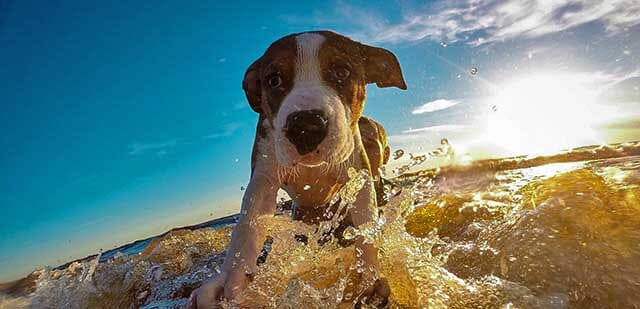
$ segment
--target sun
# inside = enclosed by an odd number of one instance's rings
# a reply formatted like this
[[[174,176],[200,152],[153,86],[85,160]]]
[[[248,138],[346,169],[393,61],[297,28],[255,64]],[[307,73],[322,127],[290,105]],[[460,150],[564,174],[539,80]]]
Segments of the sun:
[[[546,73],[520,77],[495,88],[495,94],[488,99],[486,103],[490,109],[483,141],[491,144],[510,155],[537,155],[554,153],[571,147],[602,143],[602,137],[596,129],[597,125],[610,119],[615,115],[615,111],[610,107],[599,104],[598,99],[600,90],[588,76],[576,73]]]

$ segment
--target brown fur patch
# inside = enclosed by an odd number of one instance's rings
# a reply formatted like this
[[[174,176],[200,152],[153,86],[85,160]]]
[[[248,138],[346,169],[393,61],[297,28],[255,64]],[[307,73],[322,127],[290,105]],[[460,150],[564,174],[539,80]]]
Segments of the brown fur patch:
[[[326,40],[320,50],[319,57],[323,79],[326,84],[334,89],[347,109],[350,111],[350,126],[353,132],[364,108],[364,103],[366,96],[366,75],[361,48],[361,44],[342,36],[332,32],[324,31],[320,33],[325,36]],[[342,79],[336,77],[336,72],[347,69],[349,72],[349,77]]]
[[[261,114],[258,121],[256,131],[256,135],[254,139],[254,143],[251,156],[251,174],[252,176],[255,168],[259,153],[258,154],[257,144],[260,139],[262,139],[266,138],[268,133],[267,130],[264,125],[264,122],[266,118],[265,116]]]

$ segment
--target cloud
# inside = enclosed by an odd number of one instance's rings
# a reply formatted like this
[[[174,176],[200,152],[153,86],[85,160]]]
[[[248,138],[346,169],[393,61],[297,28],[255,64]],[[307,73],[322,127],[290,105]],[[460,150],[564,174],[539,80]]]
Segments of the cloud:
[[[435,136],[439,136],[443,133],[460,133],[468,127],[463,125],[451,124],[445,125],[438,125],[412,129],[408,129],[403,131],[399,134],[387,136],[389,140],[397,143],[413,141]]]
[[[471,132],[473,132],[474,128],[456,124],[448,124],[444,125],[439,125],[405,130],[398,134],[388,136],[389,143],[394,147],[406,148],[413,144],[413,146],[420,145],[427,141],[439,140],[443,137],[454,138],[460,138]]]
[[[604,26],[605,30],[610,33],[617,33],[640,23],[640,2],[636,0],[513,0],[506,1],[500,0],[480,1],[476,0],[467,0],[463,1],[447,1],[434,6],[412,11],[411,15],[405,15],[400,24],[361,22],[358,35],[371,42],[411,42],[425,40],[452,42],[463,41],[476,45],[522,37],[533,38],[567,30],[590,23],[596,22]]]
[[[633,71],[620,75],[616,76],[614,74],[613,77],[611,81],[611,85],[613,85],[618,84],[631,79],[640,78],[640,68],[638,68]]]
[[[233,110],[238,110],[243,109],[249,106],[249,103],[245,101],[239,101],[233,104]]]
[[[173,139],[155,143],[133,143],[128,146],[129,150],[128,155],[135,156],[148,152],[152,152],[159,158],[164,157],[170,153],[169,148],[173,148],[180,145],[180,146],[192,144],[192,141],[186,140]],[[225,125],[224,126],[221,131],[210,134],[202,137],[202,139],[214,139],[231,136],[241,128],[242,124],[238,122],[233,122]]]
[[[439,99],[425,103],[422,105],[413,109],[411,114],[420,114],[433,112],[443,110],[451,107],[456,105],[460,103],[460,101],[456,100]]]
[[[241,123],[237,122],[233,122],[226,125],[225,126],[221,131],[210,134],[202,137],[204,139],[215,139],[224,137],[228,137],[232,135],[240,128],[241,128]]]
[[[158,143],[152,143],[144,144],[136,143],[129,145],[129,155],[139,155],[147,151],[155,150],[157,154],[163,153],[159,156],[161,156],[167,153],[165,149],[177,146],[177,139],[170,140]]]
[[[562,80],[582,86],[586,89],[594,90],[598,94],[611,89],[615,86],[627,81],[635,79],[640,77],[640,68],[635,69],[627,68],[628,72],[616,72],[594,71],[572,72],[564,72],[548,73],[548,75],[553,77],[558,80]],[[615,91],[619,91],[617,88]]]
[[[465,126],[461,125],[456,125],[451,124],[447,125],[441,125],[424,127],[420,128],[410,129],[405,130],[401,133],[408,134],[416,133],[429,132],[444,132],[461,130],[465,128]]]

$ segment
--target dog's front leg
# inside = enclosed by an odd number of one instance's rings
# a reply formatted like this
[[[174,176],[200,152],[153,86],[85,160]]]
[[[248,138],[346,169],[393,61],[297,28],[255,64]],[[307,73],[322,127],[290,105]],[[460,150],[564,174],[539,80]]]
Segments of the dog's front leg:
[[[380,277],[378,272],[380,268],[378,260],[378,250],[372,243],[368,242],[364,236],[357,236],[355,244],[356,250],[358,257],[362,264],[362,282],[368,286],[360,295],[356,305],[359,307],[364,303],[374,307],[384,307],[388,301],[390,290],[388,285],[386,279]],[[354,207],[351,211],[351,216],[355,226],[359,227],[376,222],[378,216],[373,177],[369,176],[365,184],[356,197]]]
[[[378,260],[378,249],[363,236],[358,236],[355,243],[357,255],[362,264],[362,283],[366,287],[359,296],[356,303],[356,307],[359,308],[365,303],[370,307],[379,308],[383,307],[387,304],[390,293],[389,285],[385,279],[380,277],[378,272],[380,268]],[[373,177],[368,177],[367,181],[356,197],[354,207],[351,211],[351,216],[354,226],[359,227],[375,222],[378,216]]]
[[[359,306],[366,302],[369,306],[378,307],[384,307],[390,294],[390,289],[385,279],[380,277],[379,273],[380,267],[378,260],[378,251],[376,247],[361,234],[355,240],[355,246],[359,261],[362,266],[362,282],[367,287],[361,294],[356,305]],[[366,181],[362,189],[358,192],[353,207],[350,212],[351,219],[355,227],[360,228],[376,223],[378,218],[378,210],[374,182],[368,157],[358,130],[355,135],[354,166],[360,169],[364,169],[369,171]]]
[[[209,308],[217,305],[223,296],[227,299],[232,300],[245,289],[250,282],[250,278],[256,269],[257,258],[265,240],[265,233],[256,222],[257,218],[264,215],[272,215],[275,211],[277,191],[279,187],[276,177],[258,168],[254,172],[243,197],[240,218],[232,233],[231,241],[223,264],[221,273],[198,289],[192,297],[192,301],[197,304],[197,308]]]
[[[245,288],[249,277],[255,272],[258,255],[263,246],[265,239],[265,233],[259,226],[255,220],[259,217],[265,215],[273,215],[276,207],[276,195],[279,186],[273,176],[258,172],[256,172],[252,177],[242,201],[241,215],[238,223],[233,231],[230,245],[222,269],[228,276],[225,286],[225,298],[232,299]]]

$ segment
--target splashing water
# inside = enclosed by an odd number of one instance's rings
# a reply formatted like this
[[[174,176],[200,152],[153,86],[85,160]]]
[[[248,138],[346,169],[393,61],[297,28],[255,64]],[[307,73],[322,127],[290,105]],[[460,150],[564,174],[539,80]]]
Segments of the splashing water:
[[[388,280],[391,289],[390,308],[422,307],[437,308],[629,308],[640,302],[640,247],[640,157],[627,157],[545,165],[554,161],[548,158],[532,166],[529,161],[496,161],[486,165],[478,164],[458,169],[443,169],[402,176],[384,186],[389,202],[382,207],[379,220],[358,228],[348,228],[343,233],[344,238],[353,239],[360,234],[379,248],[380,274]],[[230,226],[222,228],[174,231],[152,242],[143,252],[133,256],[119,255],[102,264],[97,259],[74,263],[63,269],[45,269],[32,274],[35,285],[21,296],[0,298],[0,306],[68,308],[178,308],[184,305],[190,292],[208,278],[218,273],[229,238]],[[284,215],[259,218],[257,222],[272,240],[267,258],[259,267],[249,287],[240,297],[252,305],[271,308],[350,308],[357,295],[364,287],[358,276],[363,270],[353,246],[341,247],[334,238],[320,246],[319,241],[338,224],[364,184],[366,174],[350,168],[351,181],[339,192],[337,211],[331,212],[331,219],[316,226],[310,226]],[[307,243],[298,241],[300,234],[307,237]],[[234,307],[234,302],[227,301],[225,307]],[[581,157],[575,151],[567,157]]]
[[[431,151],[427,154],[421,155],[414,155],[413,153],[409,153],[409,162],[397,167],[392,170],[392,173],[399,176],[411,171],[411,169],[424,163],[430,158],[440,157],[445,159],[446,162],[452,162],[455,157],[455,153],[452,146],[451,146],[446,138],[443,138],[440,145]],[[399,149],[394,152],[394,160],[400,159],[404,154],[404,150]],[[398,153],[401,155],[396,155]]]
[[[404,154],[404,150],[400,149],[396,149],[398,150],[394,151],[393,155],[393,159],[396,160],[400,159]]]

